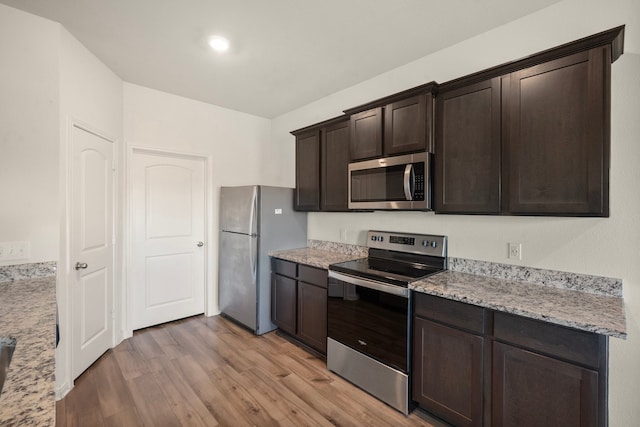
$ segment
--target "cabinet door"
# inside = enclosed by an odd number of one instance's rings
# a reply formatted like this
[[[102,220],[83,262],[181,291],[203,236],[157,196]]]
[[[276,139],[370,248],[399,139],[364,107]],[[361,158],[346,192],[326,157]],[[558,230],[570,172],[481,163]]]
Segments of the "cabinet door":
[[[320,207],[320,131],[317,130],[296,136],[296,180],[295,203],[295,209],[303,211],[318,211]]]
[[[511,213],[520,214],[575,215],[608,216],[609,122],[609,95],[610,47],[606,46],[552,61],[511,74],[506,100],[508,104],[508,129],[505,147],[509,183],[508,208]]]
[[[436,102],[436,132],[435,151],[436,155],[434,193],[435,211],[439,213],[470,213],[497,214],[501,211],[500,188],[501,160],[501,108],[500,77],[489,80],[438,95]]]
[[[298,283],[298,335],[300,339],[310,346],[326,354],[327,328],[327,288],[323,288],[300,281]]]
[[[482,426],[482,386],[483,338],[475,335],[442,325],[419,317],[415,317],[414,341],[413,398],[426,410],[457,426]]]
[[[280,329],[291,334],[296,334],[296,317],[297,285],[296,280],[276,274],[272,274],[271,305],[271,314],[273,323],[277,325]]]
[[[321,204],[320,209],[324,211],[348,211],[348,174],[349,152],[349,120],[324,128],[322,134]]]
[[[359,160],[381,156],[383,152],[382,149],[382,108],[381,107],[354,114],[350,118],[351,129],[350,148],[350,154],[351,160]]]
[[[427,147],[427,142],[428,136],[427,129],[431,128],[430,118],[431,106],[431,96],[424,94],[388,104],[385,108],[384,113],[384,121],[385,125],[384,134],[384,155],[393,155],[421,151],[425,151]]]
[[[504,426],[524,427],[531,426],[584,427],[597,425],[598,392],[597,394],[598,374],[594,371],[494,341],[493,382],[493,401],[492,425],[497,427]]]

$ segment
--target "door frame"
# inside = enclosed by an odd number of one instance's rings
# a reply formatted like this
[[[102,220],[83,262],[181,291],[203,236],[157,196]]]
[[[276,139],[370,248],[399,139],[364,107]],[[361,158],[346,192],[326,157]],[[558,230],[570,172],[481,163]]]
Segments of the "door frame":
[[[118,279],[122,262],[118,256],[121,246],[119,235],[119,211],[121,204],[118,197],[121,172],[118,167],[119,151],[119,139],[89,123],[69,115],[64,126],[61,126],[59,165],[60,169],[60,251],[57,266],[56,295],[60,339],[56,352],[56,382],[55,393],[56,399],[62,399],[74,386],[73,367],[74,347],[72,328],[75,316],[72,295],[74,280],[74,273],[72,266],[71,252],[73,240],[73,227],[71,222],[73,195],[72,169],[73,159],[73,129],[77,128],[94,135],[112,144],[112,217],[112,275],[111,279],[112,297],[112,331],[111,348],[123,339],[120,319],[118,315],[121,290]]]
[[[204,162],[205,200],[204,224],[206,237],[204,270],[204,296],[205,300],[204,315],[208,316],[217,314],[211,301],[214,289],[210,272],[216,271],[213,264],[214,253],[217,253],[217,245],[214,250],[215,242],[212,235],[213,230],[212,223],[213,201],[212,166],[213,160],[211,155],[178,151],[139,145],[129,145],[126,158],[127,162],[126,195],[125,199],[126,207],[126,214],[124,234],[124,242],[126,281],[123,292],[124,302],[122,313],[123,334],[125,338],[133,337],[133,328],[131,323],[132,315],[133,287],[129,284],[133,283],[133,218],[133,158],[134,154],[144,154],[176,158],[200,160]]]

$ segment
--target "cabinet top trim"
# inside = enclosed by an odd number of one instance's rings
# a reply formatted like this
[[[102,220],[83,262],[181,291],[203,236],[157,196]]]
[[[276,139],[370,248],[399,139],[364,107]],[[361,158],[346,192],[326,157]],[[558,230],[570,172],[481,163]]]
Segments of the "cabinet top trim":
[[[555,59],[601,46],[611,45],[611,63],[615,62],[623,53],[625,24],[617,27],[552,48],[545,50],[517,60],[512,61],[439,84],[434,81],[381,98],[344,110],[342,115],[289,132],[294,135],[316,130],[326,126],[338,123],[343,120],[348,120],[350,115],[370,109],[386,105],[390,103],[423,93],[437,94],[439,92],[453,90],[459,87],[483,81]]]
[[[453,90],[460,87],[479,82],[504,75],[526,68],[556,59],[602,46],[611,45],[611,63],[615,62],[623,53],[625,24],[617,27],[555,47],[535,53],[529,56],[502,64],[443,83],[439,85],[439,91],[446,91]]]
[[[346,115],[350,115],[377,107],[381,107],[393,102],[401,100],[424,93],[436,94],[438,89],[438,84],[434,81],[412,88],[400,92],[359,105],[360,106],[353,107],[343,111]]]
[[[289,132],[293,135],[299,135],[310,131],[314,131],[324,127],[340,123],[344,121],[348,121],[350,116],[344,115],[339,116],[308,126]]]

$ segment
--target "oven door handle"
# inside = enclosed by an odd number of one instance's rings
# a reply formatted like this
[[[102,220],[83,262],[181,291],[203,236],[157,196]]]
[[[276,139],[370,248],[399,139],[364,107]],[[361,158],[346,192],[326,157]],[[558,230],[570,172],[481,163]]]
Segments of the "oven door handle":
[[[409,299],[409,289],[403,287],[374,282],[356,277],[339,273],[329,269],[328,277],[351,284],[375,290]]]

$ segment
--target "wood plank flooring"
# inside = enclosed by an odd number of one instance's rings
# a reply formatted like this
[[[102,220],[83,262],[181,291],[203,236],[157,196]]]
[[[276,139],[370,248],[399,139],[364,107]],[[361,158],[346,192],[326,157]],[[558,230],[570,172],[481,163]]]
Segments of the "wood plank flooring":
[[[74,389],[57,404],[57,427],[125,426],[337,426],[445,426],[419,410],[406,417],[327,370],[325,362],[273,332],[257,337],[229,320],[219,316],[209,317],[198,316],[134,332],[134,336],[106,353],[76,380]]]

